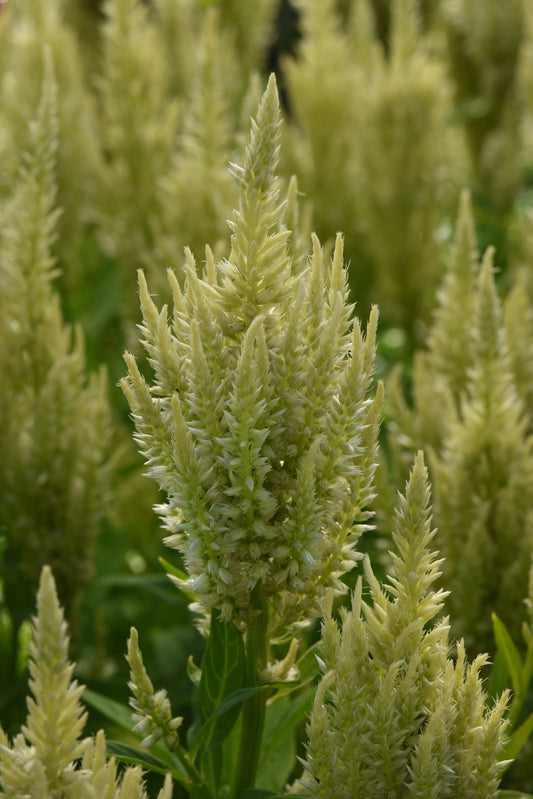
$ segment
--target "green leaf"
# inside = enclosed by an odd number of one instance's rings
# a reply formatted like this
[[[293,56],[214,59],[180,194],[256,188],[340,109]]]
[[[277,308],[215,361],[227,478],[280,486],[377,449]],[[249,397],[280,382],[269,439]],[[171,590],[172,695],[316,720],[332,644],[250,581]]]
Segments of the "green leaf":
[[[164,558],[160,556],[158,560],[168,574],[179,578],[179,579],[187,580],[187,574],[183,571],[168,561]]]
[[[243,687],[246,667],[246,657],[242,634],[237,630],[233,622],[223,623],[220,619],[218,611],[213,610],[211,620],[210,633],[202,664],[202,673],[199,697],[201,711],[204,719],[210,717],[216,710],[227,695]]]
[[[487,694],[494,702],[498,698],[509,685],[509,670],[507,666],[506,661],[501,651],[497,651],[491,669],[487,689]]]
[[[240,689],[227,696],[219,706],[215,712],[202,726],[199,730],[192,743],[190,749],[190,756],[194,759],[201,746],[206,747],[207,743],[211,740],[211,725],[219,718],[223,717],[227,712],[240,707],[246,699],[262,691],[268,690],[268,685]],[[228,728],[228,733],[232,729]]]
[[[184,581],[188,579],[188,575],[177,567],[162,557],[159,557],[158,560],[169,576],[178,578],[180,580]],[[186,598],[188,602],[195,602],[198,598],[196,594],[187,591],[175,584],[176,588],[182,596]]]
[[[270,790],[260,789],[254,789],[246,789],[242,795],[242,799],[286,799],[286,795],[275,792]],[[299,794],[299,799],[304,795]]]
[[[173,588],[171,583],[166,575],[162,574],[115,574],[104,577],[100,582],[102,586],[106,588],[129,588],[143,590],[150,594],[155,598],[167,604],[180,606],[183,601],[179,594]]]
[[[522,672],[524,683],[528,687],[533,673],[533,643],[532,634],[529,626],[524,624],[523,629],[524,639],[527,646],[527,652]]]
[[[240,714],[231,732],[222,744],[221,751],[222,749],[221,757],[222,765],[220,775],[220,787],[223,791],[223,786],[227,786],[231,794],[231,788],[234,784],[238,766],[242,737],[242,714]],[[221,792],[220,796],[224,796]]]
[[[305,685],[319,675],[320,670],[316,656],[320,654],[322,647],[322,642],[319,641],[307,649],[301,658],[296,662],[300,677],[300,686]]]
[[[500,760],[504,760],[515,759],[533,730],[533,713],[531,713],[527,719],[515,730],[514,730],[509,739],[502,749],[500,756]]]
[[[533,795],[524,793],[519,791],[509,790],[503,790],[498,792],[498,799],[533,799]],[[301,797],[298,799],[302,799]]]
[[[527,685],[523,685],[523,666],[521,657],[512,639],[505,626],[494,612],[492,616],[494,635],[498,650],[503,656],[511,678],[511,683],[515,696],[522,696],[527,689]]]
[[[188,777],[182,770],[169,767],[170,765],[147,751],[122,742],[112,740],[108,740],[106,743],[108,753],[115,756],[122,762],[136,765],[140,765],[143,769],[163,774],[171,773],[174,780],[189,789],[191,788],[191,781]]]
[[[129,707],[86,688],[82,694],[82,698],[84,702],[97,710],[107,718],[119,726],[131,732],[134,726],[134,722],[132,716],[132,711]]]
[[[313,705],[315,689],[313,687],[294,699],[288,695],[270,704],[267,708],[264,733],[258,773],[257,782],[269,789],[277,791],[281,790],[287,781],[294,767],[296,754],[295,747],[295,732],[297,725],[303,722]]]
[[[231,730],[237,718],[240,708],[239,701],[225,707],[224,713],[216,713],[227,696],[233,695],[243,687],[246,673],[246,656],[242,634],[238,631],[233,622],[224,623],[220,620],[218,611],[213,609],[212,613],[209,638],[202,662],[202,672],[199,687],[199,703],[202,719],[210,721],[209,731],[204,740],[204,747],[214,746],[225,738]]]
[[[303,721],[312,708],[315,694],[315,689],[310,689],[292,701],[288,700],[272,703],[267,711],[267,722],[264,737],[264,743],[261,758],[262,762],[267,760],[278,747],[286,745],[286,739],[290,737],[299,723]],[[276,722],[271,728],[268,722],[268,714],[278,707]]]
[[[283,794],[264,789],[253,788],[245,790],[242,794],[240,799],[287,799],[288,794]],[[298,799],[311,799],[310,794],[297,793]],[[529,795],[519,794],[525,799],[529,799]]]
[[[190,680],[194,686],[199,687],[201,679],[202,671],[194,662],[193,655],[190,655],[187,662],[187,674]]]
[[[169,772],[173,779],[185,787],[189,791],[195,786],[199,796],[206,797],[208,794],[202,785],[194,786],[192,781],[183,769],[183,767],[176,761],[176,768],[148,751],[119,741],[109,740],[106,743],[108,753],[114,756],[122,762],[141,766],[145,770],[154,771],[165,775]],[[167,750],[163,750],[166,755]]]
[[[296,757],[294,725],[285,723],[286,716],[290,711],[292,703],[291,697],[286,696],[267,707],[266,711],[264,733],[257,774],[256,783],[266,789],[277,792],[283,789],[294,766]]]
[[[89,689],[85,689],[82,696],[84,702],[97,710],[118,726],[126,730],[135,737],[142,738],[133,729],[135,723],[132,717],[133,711],[128,707]],[[139,749],[129,746],[131,752],[136,752],[144,758],[146,767],[159,771],[162,765],[166,771],[171,770],[175,777],[184,783],[187,782],[187,775],[183,766],[175,755],[167,750],[162,744],[155,744],[149,749]],[[152,759],[160,765],[158,769],[148,763],[147,759]],[[115,748],[120,742],[110,741]],[[132,762],[141,762],[138,759]],[[119,744],[125,746],[129,745]]]

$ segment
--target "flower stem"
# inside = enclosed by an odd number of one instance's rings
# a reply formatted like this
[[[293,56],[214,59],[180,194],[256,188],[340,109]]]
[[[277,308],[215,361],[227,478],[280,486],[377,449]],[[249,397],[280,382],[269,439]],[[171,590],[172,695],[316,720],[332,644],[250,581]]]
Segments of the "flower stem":
[[[254,787],[259,761],[264,725],[267,693],[266,689],[256,693],[245,702],[243,708],[243,718],[240,748],[235,781],[231,795],[233,799],[238,799],[246,789]],[[247,687],[255,687],[260,684],[259,679],[260,672],[266,667],[267,659],[268,607],[264,599],[260,588],[256,587],[252,596],[252,604],[258,615],[248,627],[246,637],[247,681]]]

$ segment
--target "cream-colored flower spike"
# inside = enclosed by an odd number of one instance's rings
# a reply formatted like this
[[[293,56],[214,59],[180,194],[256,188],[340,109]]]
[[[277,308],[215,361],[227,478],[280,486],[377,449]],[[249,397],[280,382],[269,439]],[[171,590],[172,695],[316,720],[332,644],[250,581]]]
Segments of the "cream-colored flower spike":
[[[239,190],[239,202],[229,226],[232,232],[229,259],[217,262],[208,248],[202,278],[190,252],[186,254],[184,289],[170,270],[174,312],[155,306],[142,273],[140,277],[143,340],[155,375],[152,387],[143,378],[132,355],[125,355],[130,375],[121,382],[136,424],[138,441],[150,471],[168,497],[158,509],[171,533],[166,543],[182,552],[189,578],[185,587],[197,595],[203,607],[219,608],[223,618],[248,622],[251,607],[271,603],[284,623],[297,622],[318,615],[318,598],[327,586],[342,591],[341,575],[351,568],[357,556],[354,550],[371,499],[381,388],[373,401],[368,399],[374,360],[377,311],[372,312],[365,337],[351,315],[341,235],[337,238],[332,258],[326,256],[316,236],[312,238],[312,251],[306,261],[292,257],[299,232],[286,229],[287,214],[276,177],[280,145],[280,112],[275,78],[271,76],[252,126],[243,166],[231,165]]]
[[[73,329],[65,323],[54,279],[57,275],[54,244],[58,233],[57,156],[61,148],[58,136],[58,110],[61,105],[51,47],[41,52],[44,74],[40,101],[34,119],[29,123],[30,149],[19,152],[20,168],[9,199],[0,210],[0,424],[0,451],[10,454],[0,463],[0,528],[5,531],[6,553],[4,563],[17,563],[16,568],[2,567],[3,598],[16,625],[30,614],[42,567],[47,562],[54,571],[65,607],[71,608],[92,576],[94,543],[109,496],[110,466],[108,455],[110,416],[105,369],[88,377],[81,325]],[[53,13],[54,2],[42,9],[42,14]]]
[[[341,630],[332,617],[332,595],[328,599],[323,630],[323,678],[319,685],[308,729],[309,739],[304,783],[314,799],[397,799],[410,797],[424,799],[495,799],[503,763],[498,762],[506,724],[502,717],[508,697],[504,695],[490,710],[486,703],[479,672],[487,657],[479,655],[472,665],[467,665],[463,643],[458,644],[456,662],[449,657],[448,620],[435,621],[447,592],[431,590],[441,563],[430,548],[435,531],[431,530],[430,490],[424,460],[419,452],[396,514],[394,572],[385,591],[378,583],[367,559],[365,569],[372,605],[363,601],[361,578],[354,593],[352,610],[343,614]]]
[[[494,266],[495,249],[490,246],[479,260],[470,194],[463,192],[449,266],[439,293],[433,326],[428,330],[428,349],[415,354],[410,392],[413,403],[405,401],[399,371],[387,389],[391,422],[390,450],[395,471],[405,477],[414,454],[419,447],[432,454],[430,464],[435,498],[434,507],[439,546],[445,558],[444,576],[451,593],[448,606],[455,636],[464,638],[469,652],[494,651],[491,611],[496,612],[514,638],[521,637],[522,616],[516,612],[527,592],[530,555],[533,545],[533,519],[529,503],[533,488],[533,447],[529,374],[533,374],[531,336],[533,319],[523,284],[517,283],[503,305],[499,297]]]
[[[107,759],[104,733],[100,731],[94,741],[89,738],[79,739],[84,727],[86,714],[80,701],[83,688],[72,678],[74,667],[68,660],[68,633],[63,611],[59,604],[51,569],[46,565],[42,572],[37,599],[37,614],[33,621],[33,640],[30,650],[30,686],[33,696],[27,700],[28,714],[26,723],[11,744],[0,727],[0,796],[8,796],[12,799],[55,799],[112,799],[147,799],[140,769],[132,767],[119,774],[114,759]],[[172,779],[168,775],[157,799],[172,799]]]
[[[141,745],[147,747],[162,738],[169,751],[173,751],[179,744],[179,735],[177,731],[183,721],[182,717],[172,717],[170,703],[166,691],[162,689],[156,692],[144,666],[141,652],[139,647],[137,630],[132,626],[129,642],[127,658],[130,668],[130,677],[129,686],[133,695],[130,704],[135,710],[133,718],[136,724],[133,730],[145,735]]]

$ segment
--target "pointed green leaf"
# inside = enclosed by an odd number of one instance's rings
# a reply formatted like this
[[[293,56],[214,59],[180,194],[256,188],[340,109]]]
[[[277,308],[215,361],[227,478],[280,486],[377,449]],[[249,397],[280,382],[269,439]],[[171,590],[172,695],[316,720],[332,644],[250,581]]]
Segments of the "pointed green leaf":
[[[494,635],[498,650],[504,657],[511,679],[511,683],[515,696],[522,696],[527,688],[523,683],[523,666],[521,657],[510,635],[502,621],[493,612],[492,616]]]
[[[231,732],[223,742],[221,748],[221,757],[222,765],[220,773],[220,786],[222,790],[225,785],[231,788],[234,784],[239,761],[242,737],[242,714],[240,714]]]
[[[210,794],[198,778],[198,784],[194,784],[180,762],[162,747],[153,747],[158,753],[162,752],[166,759],[160,758],[148,751],[119,741],[109,740],[106,743],[108,753],[114,756],[122,762],[141,766],[141,768],[163,774],[170,773],[173,779],[185,787],[192,794],[196,793],[199,799],[209,799]],[[171,762],[166,762],[167,754]]]
[[[257,789],[247,789],[242,795],[242,799],[286,799],[286,795],[277,793],[273,791],[261,789]],[[305,799],[305,795],[300,794],[298,799]]]
[[[143,590],[150,594],[155,598],[167,604],[176,605],[181,605],[183,601],[178,592],[174,591],[171,583],[166,575],[162,574],[114,574],[106,577],[101,580],[101,585],[107,588],[129,588]],[[188,597],[184,597],[189,601]]]
[[[267,722],[265,730],[264,744],[261,755],[261,763],[266,762],[271,756],[273,752],[288,740],[298,724],[304,720],[312,708],[315,694],[315,689],[310,689],[292,701],[288,698],[272,704],[267,711]],[[269,736],[268,714],[277,708],[276,722]]]
[[[171,563],[164,558],[159,556],[158,560],[168,574],[176,577],[182,580],[187,580],[187,574]]]
[[[89,689],[85,689],[82,695],[84,702],[97,710],[108,719],[140,740],[141,736],[134,732],[133,728],[135,724],[132,710],[126,706]],[[174,754],[170,752],[162,744],[153,744],[150,750],[144,749],[135,750],[146,759],[154,758],[159,764],[163,764],[166,770],[172,770],[173,774],[178,774],[181,781],[186,780],[187,776],[183,766]],[[147,765],[147,767],[157,770],[154,766]],[[114,746],[118,745],[117,742],[110,742]]]
[[[107,718],[119,726],[131,732],[134,726],[134,722],[132,718],[132,711],[129,707],[89,689],[86,688],[82,694],[82,698],[85,703],[94,708]]]
[[[502,694],[505,689],[509,687],[509,670],[502,652],[498,650],[496,653],[491,669],[487,689],[487,695],[494,701]]]
[[[185,774],[179,770],[169,768],[169,764],[147,751],[122,742],[111,740],[106,741],[108,753],[114,756],[122,762],[139,765],[144,769],[153,771],[163,774],[171,773],[173,778],[187,788],[191,788],[191,782]]]
[[[288,794],[282,794],[264,789],[252,788],[254,789],[247,789],[242,795],[241,799],[287,799]],[[310,794],[298,793],[298,799],[311,799]],[[519,795],[525,799],[529,799],[529,795],[521,794]]]
[[[158,560],[170,577],[175,577],[181,581],[185,581],[189,578],[187,574],[162,557],[159,557]],[[193,593],[187,591],[175,584],[180,594],[190,602],[193,602],[197,600],[197,596]]]
[[[533,643],[531,631],[528,625],[524,625],[523,629],[525,642],[527,646],[527,650],[522,672],[524,684],[528,687],[533,674]]]
[[[289,778],[294,766],[296,758],[296,745],[295,728],[298,723],[305,718],[306,713],[311,710],[315,691],[311,690],[304,695],[293,700],[291,696],[287,695],[276,701],[269,704],[266,711],[265,725],[256,783],[272,791],[278,792],[282,790]]]
[[[246,666],[246,661],[243,638],[232,622],[225,623],[221,621],[217,611],[213,611],[211,620],[210,633],[202,664],[202,677],[200,683],[200,706],[204,720],[212,715],[225,697],[243,686]]]
[[[202,671],[195,663],[192,655],[190,655],[187,662],[187,674],[194,686],[199,687],[201,679]]]
[[[320,670],[316,656],[321,652],[322,642],[319,641],[307,649],[301,658],[296,662],[300,677],[300,686],[304,685],[312,680],[320,674]]]
[[[524,793],[519,791],[509,790],[503,790],[498,792],[498,799],[533,799],[533,795]]]
[[[201,747],[207,748],[212,738],[212,725],[218,719],[223,717],[226,713],[237,710],[236,716],[226,734],[229,734],[238,714],[238,712],[244,701],[250,697],[262,691],[268,690],[269,685],[240,689],[227,696],[219,706],[213,715],[202,725],[192,743],[190,750],[190,755],[193,760]]]
[[[232,622],[225,623],[220,620],[218,611],[213,609],[209,637],[202,663],[202,672],[199,687],[199,703],[203,721],[210,720],[209,734],[204,733],[203,746],[215,745],[228,735],[236,720],[240,709],[240,703],[236,702],[226,706],[222,713],[217,713],[225,698],[240,690],[244,686],[246,667],[246,658],[243,637]]]
[[[500,755],[500,760],[506,760],[515,759],[523,746],[533,731],[533,713],[531,713],[527,719],[518,728],[514,730],[509,739],[502,749]]]

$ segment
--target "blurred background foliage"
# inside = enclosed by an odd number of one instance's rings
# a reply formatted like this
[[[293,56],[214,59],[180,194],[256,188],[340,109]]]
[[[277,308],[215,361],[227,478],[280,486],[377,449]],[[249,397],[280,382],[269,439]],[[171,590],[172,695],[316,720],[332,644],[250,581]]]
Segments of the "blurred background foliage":
[[[220,256],[228,252],[228,225],[237,194],[227,164],[240,160],[253,112],[270,71],[275,70],[284,106],[281,183],[296,174],[302,225],[327,242],[343,231],[353,301],[364,325],[373,302],[380,306],[378,376],[385,378],[388,396],[376,500],[377,530],[363,539],[378,575],[386,568],[391,505],[417,447],[429,450],[437,521],[444,529],[438,544],[458,569],[445,576],[457,591],[457,630],[471,636],[470,647],[493,647],[489,614],[495,609],[519,639],[531,552],[533,393],[533,5],[523,0],[219,0],[5,0],[0,6],[0,313],[0,441],[3,457],[0,485],[1,586],[0,637],[0,714],[5,728],[17,728],[23,716],[28,617],[42,562],[57,557],[58,587],[73,630],[72,653],[83,682],[109,696],[127,701],[126,639],[132,623],[139,629],[147,668],[155,685],[166,685],[176,713],[188,717],[192,691],[186,668],[190,652],[198,663],[204,643],[182,598],[159,566],[163,536],[152,508],[158,493],[142,472],[123,395],[117,388],[126,347],[139,354],[136,269],[144,268],[161,304],[167,299],[166,268],[181,273],[186,245],[202,263],[206,243]],[[484,586],[500,579],[510,590],[483,594],[482,620],[461,617],[473,562]],[[488,548],[469,537],[467,569],[461,543],[475,526]],[[489,244],[495,248],[482,283],[480,261]],[[506,550],[510,572],[490,571]],[[43,84],[57,96],[50,107],[45,105]],[[481,441],[475,422],[494,434]],[[517,574],[515,542],[520,541],[520,568]],[[41,377],[28,389],[35,364]]]

